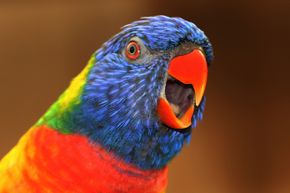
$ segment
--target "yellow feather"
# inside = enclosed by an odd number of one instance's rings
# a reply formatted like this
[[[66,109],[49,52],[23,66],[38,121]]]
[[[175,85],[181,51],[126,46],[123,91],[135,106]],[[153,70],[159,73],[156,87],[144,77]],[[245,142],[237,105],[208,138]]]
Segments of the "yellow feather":
[[[89,72],[95,61],[95,57],[93,56],[92,56],[87,65],[77,77],[72,80],[70,85],[62,95],[59,100],[59,104],[61,108],[60,110],[62,110],[69,106],[69,105],[73,100],[76,104],[80,102],[80,97],[79,99],[80,94],[82,91],[83,87],[86,82],[87,76]]]
[[[32,128],[21,138],[16,146],[0,161],[0,177],[1,175],[0,182],[0,192],[4,191],[3,190],[2,187],[8,188],[11,180],[13,179],[13,184],[18,184],[18,183],[14,181],[21,180],[22,176],[22,167],[28,164],[26,164],[26,160],[27,154],[25,157],[25,153],[29,153],[32,157],[34,153],[34,149],[29,149],[29,151],[24,151],[27,150],[27,145]]]

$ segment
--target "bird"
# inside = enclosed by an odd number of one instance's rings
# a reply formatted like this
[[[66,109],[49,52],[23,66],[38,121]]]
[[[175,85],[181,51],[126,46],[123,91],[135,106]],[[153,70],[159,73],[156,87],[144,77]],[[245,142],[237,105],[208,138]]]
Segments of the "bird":
[[[208,76],[208,68],[213,59],[213,48],[205,33],[193,23],[179,17],[172,17],[162,15],[143,17],[121,28],[120,32],[112,37],[93,53],[86,66],[70,83],[68,87],[40,118],[21,138],[18,142],[0,161],[0,193],[145,193],[165,193],[168,183],[168,164],[181,150],[183,146],[189,143],[192,133],[198,121],[202,119],[205,106],[205,92]]]

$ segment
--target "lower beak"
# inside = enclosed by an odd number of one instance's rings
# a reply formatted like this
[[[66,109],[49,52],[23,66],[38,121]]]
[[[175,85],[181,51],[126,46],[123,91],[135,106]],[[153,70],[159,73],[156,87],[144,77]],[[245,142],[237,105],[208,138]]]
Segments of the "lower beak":
[[[195,101],[186,111],[179,119],[174,112],[166,97],[160,97],[158,103],[157,112],[161,121],[168,126],[175,129],[183,129],[187,128],[192,124],[191,120],[194,112],[195,105],[199,106],[204,94],[205,89],[207,80],[208,70],[206,59],[202,51],[198,49],[196,49],[191,52],[185,55],[179,56],[171,60],[168,70],[168,74],[172,77],[184,84],[190,84],[194,88],[195,94]]]

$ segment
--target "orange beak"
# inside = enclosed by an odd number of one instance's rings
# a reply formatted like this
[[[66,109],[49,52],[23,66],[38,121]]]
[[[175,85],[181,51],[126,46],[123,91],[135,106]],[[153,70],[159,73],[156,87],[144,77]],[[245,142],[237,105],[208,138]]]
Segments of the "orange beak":
[[[202,51],[198,49],[196,49],[191,52],[185,55],[179,56],[175,58],[171,61],[169,65],[168,74],[184,84],[191,84],[194,89],[195,93],[195,105],[193,104],[188,108],[181,118],[177,118],[172,109],[169,103],[166,98],[162,97],[159,98],[157,109],[157,112],[161,121],[168,126],[175,129],[184,129],[188,127],[192,124],[191,122],[194,111],[194,105],[198,106],[202,99],[205,89],[207,80],[208,70],[206,59]]]

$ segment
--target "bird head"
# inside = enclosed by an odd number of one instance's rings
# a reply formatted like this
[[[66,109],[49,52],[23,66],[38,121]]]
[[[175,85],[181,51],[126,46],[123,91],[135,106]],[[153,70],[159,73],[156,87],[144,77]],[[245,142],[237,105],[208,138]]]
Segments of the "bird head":
[[[204,96],[208,72],[208,65],[213,57],[211,44],[206,36],[196,25],[181,18],[172,18],[164,16],[157,16],[153,17],[146,17],[123,27],[121,32],[111,38],[93,55],[87,68],[76,78],[78,83],[73,83],[59,100],[56,109],[66,101],[67,105],[56,121],[49,121],[61,130],[65,127],[66,131],[79,133],[86,136],[92,141],[100,144],[108,150],[116,154],[116,156],[132,164],[144,169],[155,169],[164,167],[181,149],[185,141],[189,141],[191,134],[191,129],[195,127],[197,119],[201,119],[205,101]]]

